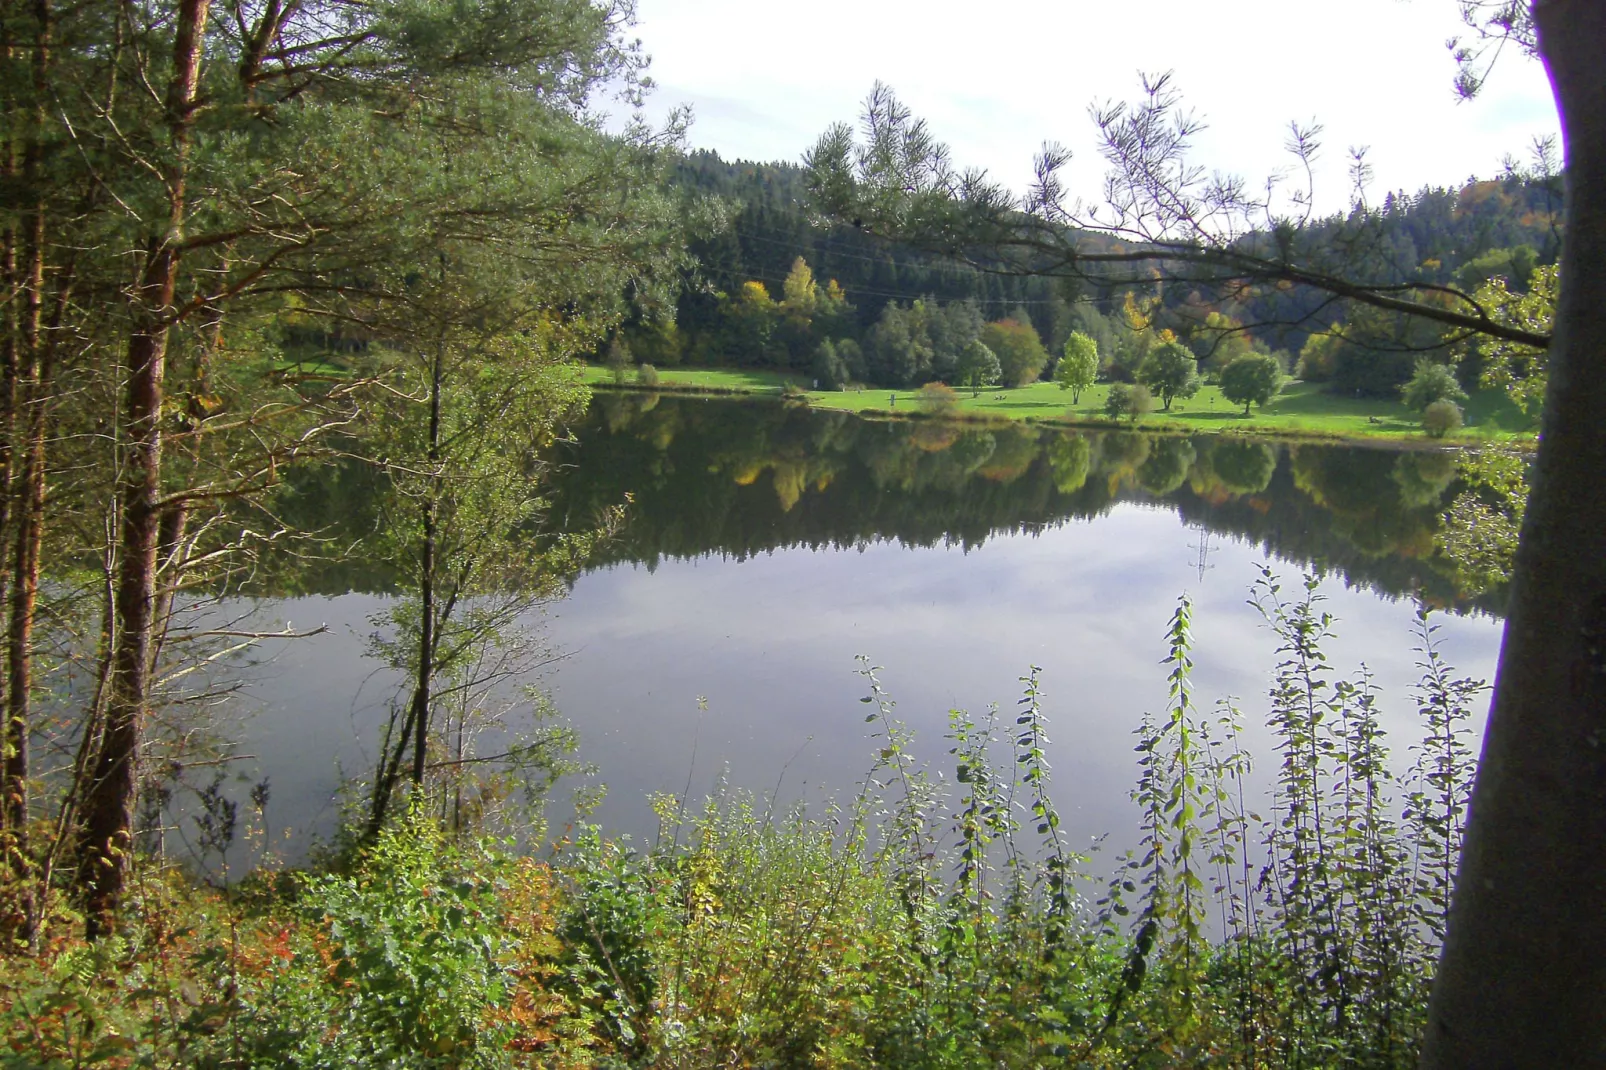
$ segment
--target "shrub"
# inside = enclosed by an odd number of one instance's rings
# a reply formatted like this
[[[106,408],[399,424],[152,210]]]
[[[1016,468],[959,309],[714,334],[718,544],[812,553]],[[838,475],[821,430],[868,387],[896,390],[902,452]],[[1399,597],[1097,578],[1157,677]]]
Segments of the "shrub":
[[[1443,364],[1424,359],[1417,362],[1413,376],[1400,390],[1405,404],[1415,411],[1424,412],[1435,403],[1443,401],[1455,402],[1466,399],[1466,394],[1461,388],[1450,368]]]
[[[1108,417],[1118,420],[1124,417],[1134,423],[1140,418],[1153,410],[1153,398],[1148,389],[1141,384],[1133,385],[1118,383],[1111,386],[1105,402],[1104,411]]]
[[[647,387],[656,387],[659,383],[659,374],[655,366],[645,363],[638,366],[636,374],[638,384]]]
[[[37,956],[11,945],[0,950],[0,1067],[321,1067],[494,1068],[535,1065],[558,1068],[596,1065],[590,1019],[553,987],[561,968],[556,887],[550,868],[494,845],[450,844],[436,821],[417,810],[382,833],[349,873],[250,880],[225,891],[199,886],[142,858],[142,873],[115,935],[85,944],[62,918]]]
[[[918,393],[918,403],[923,412],[935,416],[952,414],[957,407],[958,399],[956,392],[944,383],[932,382],[921,387]]]
[[[1437,400],[1425,407],[1422,416],[1422,424],[1425,431],[1430,437],[1439,438],[1462,427],[1464,422],[1462,408],[1452,400]]]

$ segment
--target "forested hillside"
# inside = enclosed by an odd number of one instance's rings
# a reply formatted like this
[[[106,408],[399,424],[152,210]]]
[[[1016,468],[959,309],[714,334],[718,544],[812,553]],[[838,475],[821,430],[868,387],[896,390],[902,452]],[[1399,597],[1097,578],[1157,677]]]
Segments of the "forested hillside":
[[[1175,338],[1190,347],[1208,376],[1243,352],[1275,353],[1287,372],[1330,383],[1337,393],[1395,397],[1420,357],[1457,364],[1464,384],[1475,387],[1486,362],[1449,330],[1364,308],[1347,314],[1318,292],[1264,285],[1211,292],[1195,284],[1149,282],[1136,276],[1127,285],[988,272],[874,237],[850,225],[828,223],[810,210],[803,167],[782,163],[727,163],[709,151],[689,154],[673,169],[672,182],[683,194],[715,199],[726,209],[720,224],[691,244],[697,268],[684,280],[673,326],[639,316],[612,357],[644,363],[779,367],[813,374],[825,387],[851,381],[900,386],[965,378],[965,346],[979,338],[993,350],[1003,337],[982,338],[987,325],[1010,321],[1036,335],[1020,343],[1034,353],[1012,372],[1007,351],[993,381],[1009,387],[1050,372],[1070,333],[1079,330],[1097,342],[1103,378],[1128,381],[1155,345]],[[1316,245],[1378,284],[1411,281],[1477,292],[1500,279],[1514,296],[1526,293],[1536,270],[1554,263],[1559,251],[1560,180],[1547,164],[1532,173],[1513,168],[1500,178],[1387,194],[1378,205],[1319,222],[1309,229]]]

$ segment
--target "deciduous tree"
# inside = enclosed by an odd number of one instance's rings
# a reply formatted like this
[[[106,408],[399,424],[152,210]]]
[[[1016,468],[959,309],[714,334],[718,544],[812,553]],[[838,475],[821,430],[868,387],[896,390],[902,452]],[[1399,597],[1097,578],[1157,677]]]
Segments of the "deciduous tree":
[[[1153,394],[1160,397],[1164,411],[1169,411],[1173,400],[1178,397],[1187,398],[1196,394],[1201,384],[1197,371],[1197,362],[1193,353],[1177,341],[1167,341],[1155,346],[1138,370],[1138,379]]]
[[[1248,354],[1234,359],[1221,373],[1220,390],[1227,400],[1244,406],[1244,417],[1249,416],[1252,403],[1265,407],[1280,391],[1283,376],[1275,358],[1267,354]]]
[[[1080,393],[1092,385],[1096,377],[1099,365],[1099,356],[1096,343],[1093,339],[1079,331],[1073,331],[1065,342],[1063,354],[1055,369],[1054,379],[1061,389],[1071,389],[1074,404],[1079,403]]]
[[[1464,400],[1467,396],[1460,386],[1450,368],[1434,361],[1424,359],[1417,362],[1412,378],[1401,389],[1401,395],[1405,405],[1415,411],[1423,412],[1430,406],[1441,401],[1454,402]]]
[[[980,339],[998,358],[1001,370],[1001,382],[1006,387],[1018,387],[1036,381],[1046,364],[1048,356],[1035,329],[1030,323],[1010,318],[986,324]]]
[[[959,382],[971,388],[973,397],[978,395],[982,387],[994,385],[1000,381],[1002,373],[1000,363],[995,353],[979,338],[971,340],[962,351],[957,364],[956,373]]]

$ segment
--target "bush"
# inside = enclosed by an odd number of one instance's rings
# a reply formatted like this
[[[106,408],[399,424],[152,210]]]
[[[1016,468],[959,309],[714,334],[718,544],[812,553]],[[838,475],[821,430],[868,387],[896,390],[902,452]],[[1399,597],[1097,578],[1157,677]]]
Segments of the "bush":
[[[1439,438],[1462,427],[1464,422],[1462,408],[1451,400],[1438,400],[1430,404],[1423,410],[1422,419],[1423,428],[1430,437]]]
[[[142,858],[144,870],[115,935],[92,944],[78,938],[64,919],[37,956],[0,948],[0,1067],[328,1067],[485,1068],[594,1066],[592,1021],[555,988],[561,970],[556,885],[551,868],[492,844],[452,843],[433,819],[418,810],[381,834],[349,873],[253,879],[224,891],[199,886]]]
[[[1105,402],[1104,411],[1108,417],[1119,420],[1124,417],[1134,423],[1144,415],[1152,411],[1154,406],[1153,398],[1148,389],[1141,384],[1133,385],[1118,383],[1111,386]]]
[[[655,366],[645,363],[637,367],[636,377],[639,384],[646,387],[656,387],[659,383],[659,374]]]
[[[956,392],[945,384],[938,382],[933,382],[923,385],[918,392],[918,404],[925,413],[935,416],[951,414],[957,409],[958,398]]]
[[[1433,404],[1443,401],[1455,402],[1467,399],[1450,368],[1445,365],[1423,359],[1416,363],[1413,377],[1400,389],[1404,403],[1413,410],[1424,413]]]

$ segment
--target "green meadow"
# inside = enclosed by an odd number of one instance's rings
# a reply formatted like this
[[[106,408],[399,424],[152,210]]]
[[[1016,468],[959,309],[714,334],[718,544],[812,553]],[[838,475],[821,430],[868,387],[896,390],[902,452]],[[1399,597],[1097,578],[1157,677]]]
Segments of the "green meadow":
[[[1175,400],[1169,412],[1158,409],[1138,420],[1139,427],[1199,432],[1262,433],[1342,439],[1426,439],[1418,415],[1397,401],[1338,397],[1323,391],[1319,383],[1289,382],[1274,401],[1244,417],[1242,407],[1225,400],[1217,386],[1206,385],[1192,398]],[[798,396],[817,408],[896,416],[924,412],[919,389],[891,390],[876,388],[842,391],[814,391],[802,376],[751,369],[676,369],[660,370],[657,389],[673,391],[778,395],[789,385],[804,392]],[[1110,384],[1095,384],[1073,405],[1070,392],[1049,381],[1012,389],[987,388],[974,395],[967,389],[958,390],[952,414],[960,417],[1007,418],[1073,425],[1110,423],[1103,410]],[[1466,427],[1445,437],[1448,442],[1519,441],[1533,438],[1534,424],[1500,390],[1481,390],[1465,401]],[[582,373],[587,384],[605,388],[615,385],[612,374],[604,367],[586,366]],[[635,375],[626,375],[623,386],[638,387]]]

